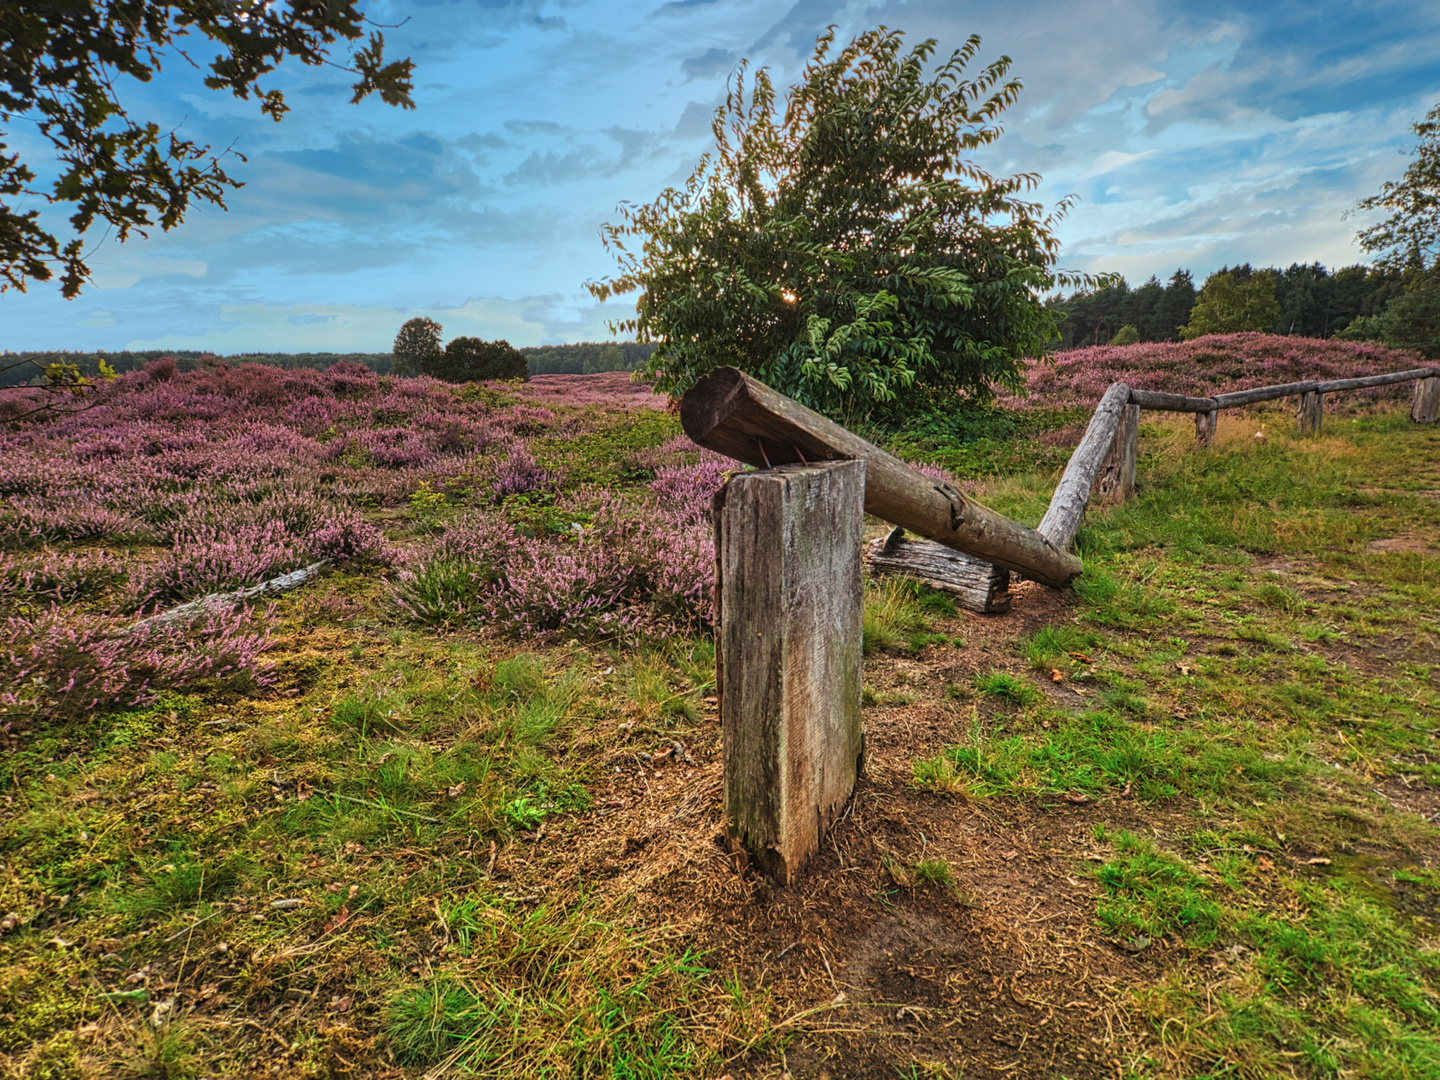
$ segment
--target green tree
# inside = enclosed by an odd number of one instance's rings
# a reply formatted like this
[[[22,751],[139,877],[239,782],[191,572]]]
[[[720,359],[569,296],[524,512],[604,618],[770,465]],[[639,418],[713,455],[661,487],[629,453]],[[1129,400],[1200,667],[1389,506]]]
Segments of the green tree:
[[[426,317],[418,317],[409,320],[403,324],[392,346],[392,374],[411,375],[426,373],[444,353],[441,344],[442,325]]]
[[[1275,294],[1275,272],[1268,270],[1249,273],[1242,282],[1238,273],[1223,269],[1209,276],[1199,293],[1186,324],[1180,327],[1181,338],[1189,340],[1209,334],[1270,330],[1279,316],[1280,310]]]
[[[1109,341],[1110,345],[1119,346],[1135,344],[1141,341],[1140,331],[1134,324],[1124,324]]]
[[[466,382],[527,377],[526,357],[503,339],[491,342],[474,337],[462,336],[453,339],[447,344],[442,354],[432,359],[422,372],[452,382]]]
[[[1440,256],[1440,103],[1412,128],[1420,140],[1415,157],[1399,181],[1386,181],[1380,192],[1361,201],[1359,210],[1387,210],[1390,216],[1378,224],[1360,231],[1357,235],[1362,248],[1377,255],[1377,262],[1384,268],[1395,270],[1415,269],[1422,270],[1433,267]]]
[[[1054,330],[1055,316],[1038,299],[1058,282],[1089,280],[1056,272],[1055,216],[1020,197],[1040,182],[1034,173],[994,178],[967,156],[999,138],[1001,112],[1015,101],[1021,84],[1006,77],[1011,61],[1003,56],[970,80],[964,72],[981,44],[976,36],[926,75],[937,43],[928,40],[904,53],[902,35],[882,28],[866,32],[832,56],[833,30],[822,36],[799,84],[791,88],[780,114],[769,74],[761,68],[748,86],[743,61],[712,124],[717,148],[702,158],[682,191],[670,187],[648,206],[621,205],[621,221],[601,230],[620,266],[616,277],[587,284],[599,300],[639,291],[635,317],[611,325],[657,345],[644,368],[660,390],[678,395],[713,368],[733,364],[806,403],[837,415],[893,413],[967,392],[986,395],[992,382],[1017,385],[1017,358],[1040,351]]]
[[[333,65],[330,48],[341,39],[356,43],[364,34],[367,21],[354,0],[5,0],[0,5],[0,125],[0,139],[14,120],[22,120],[51,145],[62,172],[47,190],[36,185],[37,173],[24,159],[29,140],[10,153],[0,140],[0,291],[51,279],[58,268],[64,297],[74,297],[89,277],[84,238],[97,221],[120,242],[155,225],[167,231],[182,221],[193,200],[223,206],[226,191],[241,186],[220,165],[225,156],[129,114],[116,91],[123,75],[148,83],[169,53],[197,66],[183,46],[188,41],[218,44],[220,53],[209,63],[204,86],[248,100],[253,93],[263,114],[279,121],[288,109],[281,91],[260,84],[288,56],[310,65]],[[348,70],[355,75],[352,102],[376,92],[388,104],[411,108],[411,61],[384,61],[382,34],[371,31],[367,43],[350,51]],[[39,208],[21,209],[13,200],[73,205],[70,239],[63,240],[41,222]]]

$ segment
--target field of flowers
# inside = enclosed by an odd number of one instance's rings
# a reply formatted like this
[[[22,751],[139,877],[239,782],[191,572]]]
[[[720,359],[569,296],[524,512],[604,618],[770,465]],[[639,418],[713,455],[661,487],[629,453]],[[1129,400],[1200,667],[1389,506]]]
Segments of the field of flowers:
[[[1419,360],[1415,354],[1370,343],[1310,339],[1258,333],[1211,335],[1188,342],[1156,343],[1077,349],[1026,362],[1027,397],[1002,396],[1002,403],[1015,409],[1093,407],[1110,383],[1124,380],[1131,388],[1200,396],[1305,380],[1341,379],[1401,370],[1418,366]],[[1380,400],[1410,393],[1409,385],[1348,393],[1345,400]]]
[[[162,360],[112,383],[94,407],[44,423],[19,426],[0,435],[0,687],[0,713],[9,733],[36,717],[70,715],[103,706],[135,707],[202,680],[252,687],[267,680],[265,613],[218,610],[190,626],[134,625],[154,610],[264,580],[318,561],[387,574],[396,608],[428,623],[468,624],[542,641],[551,633],[622,637],[702,624],[708,613],[712,551],[703,518],[726,463],[687,442],[650,393],[621,374],[591,378],[565,398],[564,377],[542,377],[516,388],[456,388],[431,379],[385,379],[347,361],[322,372],[250,365],[181,374]]]

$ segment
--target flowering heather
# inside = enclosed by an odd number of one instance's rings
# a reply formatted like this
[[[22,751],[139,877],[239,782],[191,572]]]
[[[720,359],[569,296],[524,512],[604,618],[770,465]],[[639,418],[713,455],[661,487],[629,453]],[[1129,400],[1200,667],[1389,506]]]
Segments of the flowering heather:
[[[650,486],[662,508],[684,520],[708,518],[713,497],[726,480],[727,475],[737,469],[737,463],[720,455],[708,452],[699,463],[664,466],[657,469]]]
[[[534,491],[544,486],[549,479],[545,470],[539,467],[526,445],[522,442],[517,441],[510,444],[507,457],[497,468],[493,488],[494,493],[497,498]]]
[[[1092,407],[1112,382],[1123,381],[1133,388],[1200,396],[1297,381],[1339,379],[1403,370],[1421,365],[1418,355],[1373,344],[1251,333],[1206,336],[1187,342],[1098,347],[1073,350],[1026,362],[1029,397],[1019,400],[1002,395],[1002,404],[1018,409]],[[1345,396],[1378,400],[1411,392],[1409,385],[1352,392]]]
[[[609,372],[583,377],[568,375],[538,375],[507,391],[519,399],[545,406],[569,406],[630,411],[638,409],[666,409],[668,399],[655,393],[649,384],[632,382],[630,374],[625,372]]]
[[[53,607],[34,619],[11,617],[0,626],[0,719],[8,724],[28,718],[74,716],[107,706],[136,707],[153,702],[161,691],[185,689],[199,679],[220,680],[242,687],[265,684],[269,674],[260,657],[273,644],[268,634],[253,627],[251,613],[242,610],[215,612],[198,624],[128,630],[128,620],[78,614]]]

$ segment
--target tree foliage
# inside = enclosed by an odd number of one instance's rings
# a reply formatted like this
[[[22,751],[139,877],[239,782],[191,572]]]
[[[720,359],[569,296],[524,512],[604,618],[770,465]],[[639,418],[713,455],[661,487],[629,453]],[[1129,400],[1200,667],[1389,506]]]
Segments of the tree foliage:
[[[1379,193],[1360,201],[1360,210],[1385,210],[1390,214],[1383,222],[1359,231],[1358,238],[1364,250],[1377,254],[1378,264],[1393,270],[1424,270],[1435,266],[1440,256],[1440,103],[1412,128],[1420,140],[1415,157],[1399,181],[1385,181]]]
[[[524,378],[529,377],[525,356],[510,345],[507,340],[486,341],[475,337],[461,336],[453,339],[446,345],[444,352],[427,363],[421,372],[451,382],[462,382]]]
[[[58,268],[64,297],[74,297],[91,274],[85,259],[84,236],[98,221],[119,241],[157,225],[167,231],[182,221],[193,200],[223,206],[226,192],[239,186],[211,149],[128,113],[117,89],[124,75],[148,83],[171,52],[194,64],[183,43],[214,43],[220,51],[209,64],[204,86],[248,101],[253,93],[263,114],[277,121],[289,110],[281,91],[260,84],[286,57],[310,65],[332,64],[331,47],[341,40],[357,43],[366,30],[357,0],[6,0],[0,4],[0,123],[0,138],[18,119],[51,144],[62,171],[48,190],[37,186],[33,165],[0,140],[0,291],[50,280]],[[375,31],[349,55],[354,103],[375,92],[387,104],[411,107],[411,61],[385,62],[383,35]],[[20,208],[26,198],[74,206],[69,221],[73,237],[64,241],[41,222],[40,210]]]
[[[880,27],[834,53],[834,30],[822,36],[799,84],[791,88],[780,112],[768,71],[739,66],[712,124],[717,148],[702,158],[683,189],[669,188],[649,205],[620,207],[621,221],[601,231],[620,266],[616,276],[587,286],[601,300],[638,290],[637,315],[611,326],[657,345],[645,369],[660,389],[677,395],[718,365],[735,365],[808,404],[835,413],[891,412],[925,398],[953,398],[958,390],[984,395],[992,382],[1016,384],[1018,357],[1041,349],[1055,323],[1037,297],[1060,280],[1083,280],[1056,273],[1055,217],[1021,196],[1039,183],[1035,173],[994,178],[967,157],[1000,137],[1000,116],[1021,90],[1003,56],[970,79],[964,73],[981,44],[975,36],[926,76],[937,43],[928,40],[905,52],[901,34]]]
[[[1207,279],[1198,296],[1187,323],[1179,329],[1181,336],[1185,341],[1209,334],[1268,330],[1279,316],[1280,307],[1276,299],[1275,283],[1277,275],[1272,271],[1259,271],[1242,278],[1234,272],[1223,270],[1213,274]]]
[[[399,375],[412,375],[421,373],[444,352],[441,342],[442,325],[427,317],[417,317],[406,321],[398,332],[392,347],[392,373]]]

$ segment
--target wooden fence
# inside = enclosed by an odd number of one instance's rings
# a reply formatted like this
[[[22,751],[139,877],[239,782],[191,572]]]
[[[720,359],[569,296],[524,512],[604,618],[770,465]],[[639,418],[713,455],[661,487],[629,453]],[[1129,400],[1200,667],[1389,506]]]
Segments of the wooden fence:
[[[1056,588],[1066,587],[1083,569],[1070,548],[1094,494],[1124,499],[1134,489],[1140,409],[1195,413],[1198,442],[1212,441],[1219,410],[1290,397],[1298,397],[1297,424],[1302,435],[1320,432],[1326,394],[1415,381],[1411,420],[1433,424],[1440,415],[1440,367],[1351,379],[1300,382],[1204,397],[1140,391],[1118,382],[1107,388],[1057,485],[1043,521],[1033,530],[997,513],[734,368],[722,368],[701,379],[680,402],[681,423],[692,441],[757,468],[734,476],[715,497],[717,687],[724,744],[724,781],[727,827],[761,869],[782,883],[793,879],[849,798],[863,762],[860,714],[863,593],[860,545],[865,512],[897,526],[864,552],[872,572],[901,572],[950,591],[969,609],[991,612],[1007,610],[1011,571]]]

